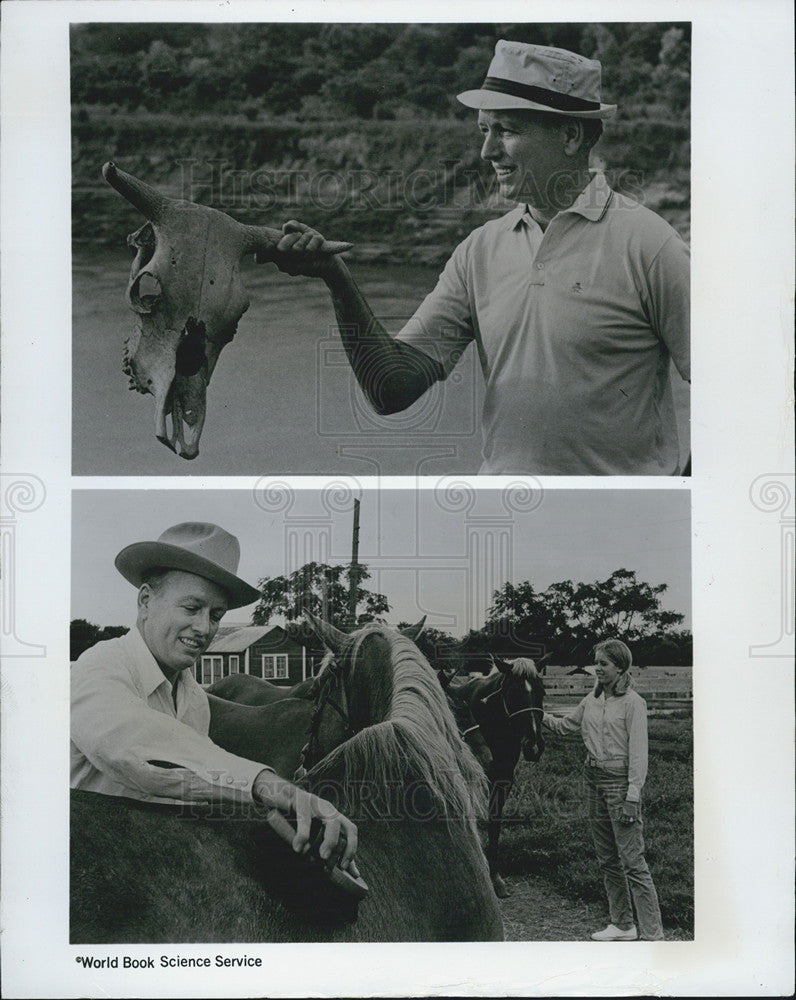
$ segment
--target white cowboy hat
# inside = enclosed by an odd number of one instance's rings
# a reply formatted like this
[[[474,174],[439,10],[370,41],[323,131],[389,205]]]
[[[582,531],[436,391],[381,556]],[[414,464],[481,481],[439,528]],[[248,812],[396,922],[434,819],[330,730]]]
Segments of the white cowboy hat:
[[[142,579],[149,571],[160,568],[188,572],[209,580],[223,589],[228,597],[230,609],[245,606],[259,599],[261,593],[236,575],[240,556],[240,546],[237,538],[215,524],[198,522],[185,522],[166,529],[157,540],[134,543],[125,547],[116,557],[115,566],[126,580],[137,587],[141,585]]]
[[[503,40],[499,40],[485,80],[480,89],[467,91],[457,95],[457,99],[466,106],[481,110],[529,109],[580,118],[610,118],[616,111],[616,105],[601,104],[601,63],[563,49]]]

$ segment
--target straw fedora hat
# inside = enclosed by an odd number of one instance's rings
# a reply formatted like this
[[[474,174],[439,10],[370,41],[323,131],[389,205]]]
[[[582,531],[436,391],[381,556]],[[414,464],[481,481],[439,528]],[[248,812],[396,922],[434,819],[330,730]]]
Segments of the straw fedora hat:
[[[230,609],[245,606],[259,599],[261,593],[236,575],[240,556],[240,546],[237,538],[215,524],[198,522],[186,522],[168,528],[154,541],[137,542],[127,546],[116,556],[115,565],[124,578],[136,587],[140,586],[144,575],[155,569],[178,570],[194,574],[211,581],[223,589],[228,597]]]
[[[616,105],[601,104],[601,63],[564,49],[509,41],[499,40],[485,80],[480,89],[466,91],[456,96],[466,106],[481,110],[529,109],[580,118],[607,119],[615,113]]]

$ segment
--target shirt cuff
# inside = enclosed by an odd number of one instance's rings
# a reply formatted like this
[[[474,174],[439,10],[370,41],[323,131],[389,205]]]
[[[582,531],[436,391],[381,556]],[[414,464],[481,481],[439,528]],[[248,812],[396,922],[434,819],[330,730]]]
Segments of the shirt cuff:
[[[257,775],[264,770],[273,771],[273,769],[266,765],[247,761],[243,759],[238,759],[233,767],[226,771],[209,769],[203,774],[199,773],[199,778],[220,789],[224,789],[229,797],[240,798],[252,802],[256,802],[253,796],[252,787]]]
[[[631,802],[639,802],[641,795],[641,791],[639,787],[633,784],[629,784],[627,793],[626,797],[626,801]]]

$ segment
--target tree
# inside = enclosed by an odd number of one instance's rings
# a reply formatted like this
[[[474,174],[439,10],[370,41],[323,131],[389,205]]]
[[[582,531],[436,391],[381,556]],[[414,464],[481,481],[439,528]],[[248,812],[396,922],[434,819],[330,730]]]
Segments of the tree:
[[[666,630],[682,622],[684,615],[663,610],[660,606],[660,597],[668,588],[667,584],[650,585],[637,579],[635,570],[617,569],[605,580],[590,584],[578,584],[572,595],[571,613],[573,630],[598,637],[610,635],[621,637],[629,643],[656,634],[665,634]]]
[[[117,637],[126,634],[130,629],[125,626],[111,626],[101,627],[84,619],[75,619],[70,622],[70,662],[76,660],[84,651],[100,641]]]
[[[660,598],[668,588],[666,584],[651,585],[638,579],[635,571],[619,568],[606,579],[590,583],[563,581],[550,585],[545,591],[537,593],[528,581],[518,584],[506,583],[502,589],[495,592],[485,626],[464,639],[463,648],[474,652],[484,649],[495,653],[501,644],[520,654],[523,645],[541,647],[555,652],[555,662],[567,662],[581,665],[590,661],[592,647],[600,639],[611,636],[622,638],[630,645],[643,644],[645,652],[655,646],[662,656],[669,642],[687,656],[687,642],[691,633],[678,633],[674,629],[685,618],[682,614],[661,609]]]
[[[252,625],[266,625],[274,615],[281,615],[289,622],[299,620],[305,610],[344,630],[349,624],[349,595],[350,567],[340,565],[334,566],[311,562],[286,576],[265,577],[257,583],[262,595],[252,615]],[[371,577],[366,567],[360,564],[356,568],[357,577],[356,600],[358,612],[355,624],[359,625],[376,620],[391,608],[385,595],[366,590],[361,583]]]
[[[433,627],[424,627],[421,633],[414,641],[420,650],[435,670],[449,670],[457,668],[460,664],[459,641],[448,633]],[[398,628],[403,629],[415,623],[399,622]]]

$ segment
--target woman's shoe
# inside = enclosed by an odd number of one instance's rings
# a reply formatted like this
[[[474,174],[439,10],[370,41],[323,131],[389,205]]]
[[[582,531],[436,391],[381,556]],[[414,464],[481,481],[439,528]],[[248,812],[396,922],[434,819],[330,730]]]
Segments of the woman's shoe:
[[[611,923],[607,927],[600,931],[595,932],[591,935],[591,939],[597,941],[633,941],[637,940],[638,936],[637,930],[635,925],[624,931]]]

